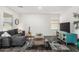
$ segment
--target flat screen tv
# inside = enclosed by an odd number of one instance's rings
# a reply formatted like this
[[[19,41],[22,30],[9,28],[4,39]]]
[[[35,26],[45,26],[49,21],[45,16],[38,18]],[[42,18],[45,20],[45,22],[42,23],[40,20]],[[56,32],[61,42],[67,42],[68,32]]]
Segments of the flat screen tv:
[[[65,22],[67,23],[60,23],[60,31],[64,31],[70,33],[70,22]]]

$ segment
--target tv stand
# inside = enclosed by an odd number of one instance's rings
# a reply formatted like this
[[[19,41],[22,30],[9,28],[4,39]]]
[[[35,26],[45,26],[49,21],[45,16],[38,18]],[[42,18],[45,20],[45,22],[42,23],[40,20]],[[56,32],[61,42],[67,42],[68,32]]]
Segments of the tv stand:
[[[57,38],[61,40],[66,43],[66,45],[69,43],[71,43],[75,45],[77,44],[77,35],[73,33],[70,33],[59,31],[57,33]]]
[[[64,42],[67,42],[65,40],[65,36],[64,32],[60,31],[57,31],[57,39],[59,39]]]

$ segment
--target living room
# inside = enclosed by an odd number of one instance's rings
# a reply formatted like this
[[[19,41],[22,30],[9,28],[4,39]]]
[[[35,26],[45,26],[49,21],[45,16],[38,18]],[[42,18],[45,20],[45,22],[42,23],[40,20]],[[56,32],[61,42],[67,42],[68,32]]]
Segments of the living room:
[[[73,6],[1,6],[0,9],[0,37],[1,35],[0,42],[0,51],[3,52],[64,52],[62,51],[67,52],[77,52],[79,51],[78,47],[79,49],[79,37],[78,33],[79,29],[79,18],[78,20],[79,16],[78,9],[79,7]]]

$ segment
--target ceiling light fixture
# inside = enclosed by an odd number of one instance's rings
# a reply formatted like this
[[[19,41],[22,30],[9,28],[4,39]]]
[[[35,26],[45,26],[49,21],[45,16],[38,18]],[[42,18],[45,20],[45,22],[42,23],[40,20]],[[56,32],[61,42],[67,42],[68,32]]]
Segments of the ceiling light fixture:
[[[43,8],[40,6],[39,5],[38,10],[42,10]]]
[[[23,6],[19,6],[17,7],[23,8]]]

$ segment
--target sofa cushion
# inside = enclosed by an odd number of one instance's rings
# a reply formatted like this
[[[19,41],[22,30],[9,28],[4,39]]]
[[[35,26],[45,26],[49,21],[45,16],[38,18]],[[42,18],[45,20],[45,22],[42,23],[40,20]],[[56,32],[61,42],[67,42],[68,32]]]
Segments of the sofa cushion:
[[[13,35],[18,34],[18,29],[15,29],[7,31],[9,34],[13,36]]]
[[[9,33],[5,32],[0,36],[5,37],[11,37],[11,35]]]
[[[26,42],[25,37],[26,36],[12,36],[12,46],[21,46]]]

